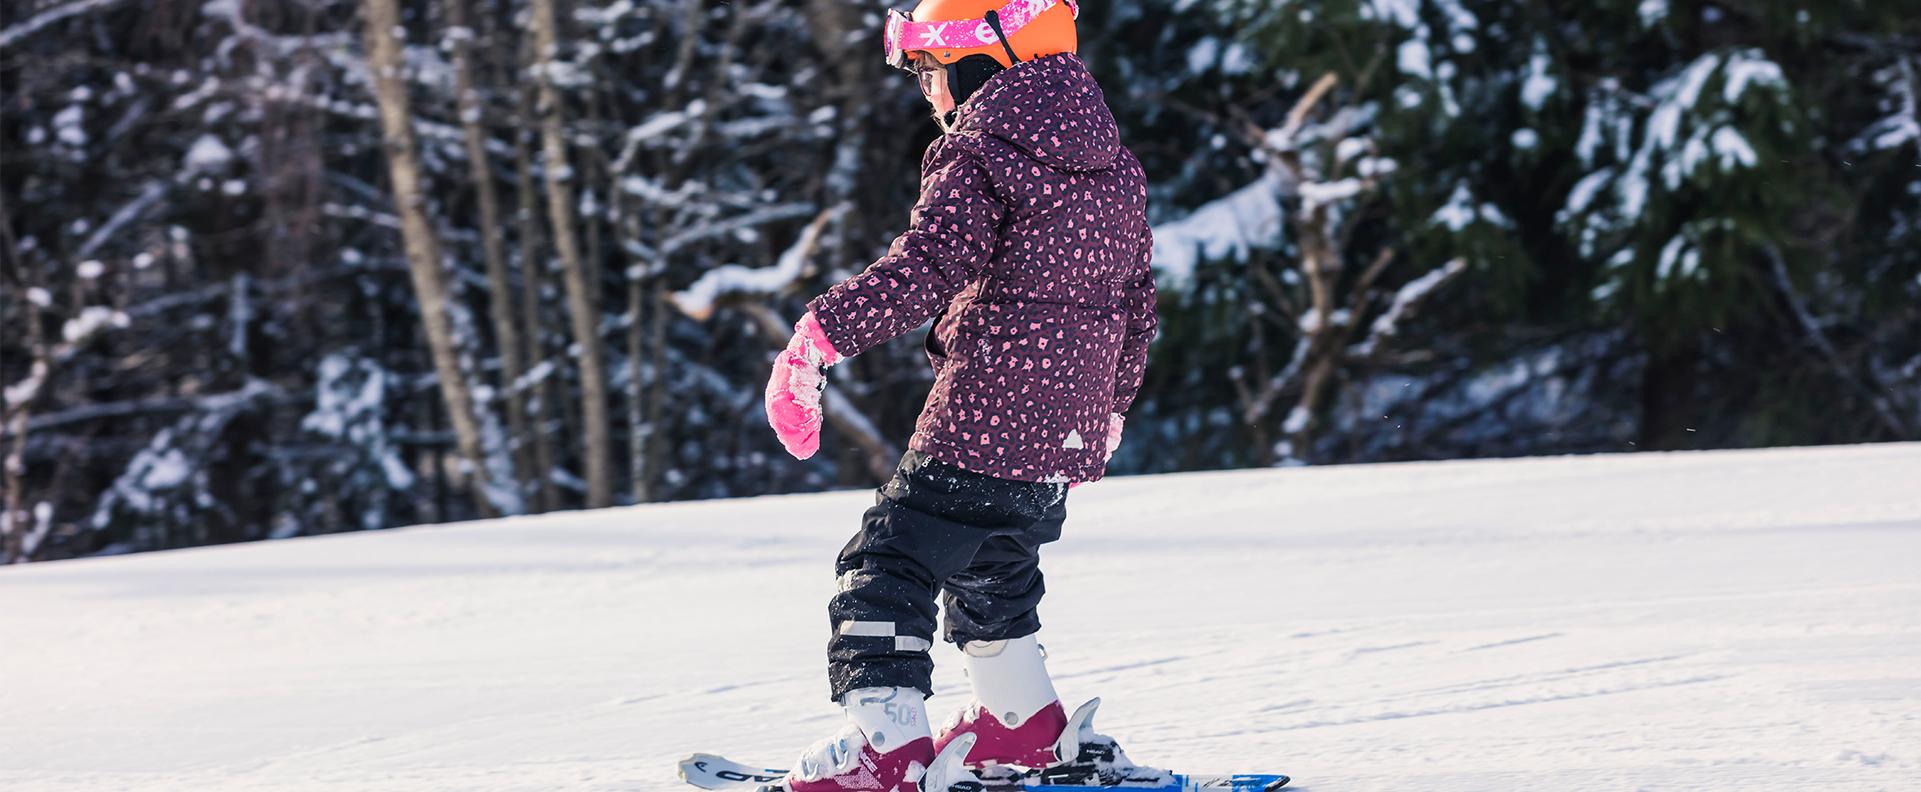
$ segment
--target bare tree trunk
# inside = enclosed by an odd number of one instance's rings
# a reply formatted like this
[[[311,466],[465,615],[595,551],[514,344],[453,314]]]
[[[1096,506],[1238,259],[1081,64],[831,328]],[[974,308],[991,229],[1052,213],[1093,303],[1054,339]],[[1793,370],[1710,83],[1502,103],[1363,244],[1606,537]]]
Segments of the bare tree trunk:
[[[1332,229],[1327,206],[1319,205],[1306,212],[1305,218],[1296,213],[1295,231],[1301,258],[1301,268],[1308,279],[1313,325],[1307,332],[1311,340],[1307,346],[1306,375],[1301,399],[1288,419],[1286,430],[1296,458],[1311,461],[1314,439],[1319,429],[1318,414],[1329,386],[1333,384],[1336,364],[1344,350],[1347,322],[1340,319],[1340,305],[1336,289],[1343,267],[1343,255]]]
[[[1247,317],[1252,334],[1250,351],[1254,366],[1254,382],[1267,382],[1271,377],[1265,323],[1268,319],[1265,311],[1250,310]],[[1254,457],[1256,464],[1261,467],[1273,467],[1277,461],[1274,451],[1274,444],[1270,441],[1268,431],[1269,422],[1264,418],[1249,422],[1249,428],[1255,452]],[[1237,365],[1231,373],[1243,404],[1243,412],[1251,403],[1251,395],[1246,387],[1241,370]],[[1247,267],[1255,273],[1266,274],[1266,258],[1255,252]],[[1249,308],[1260,308],[1261,304],[1257,301],[1252,301]]]
[[[486,492],[491,485],[481,455],[479,432],[465,375],[461,370],[446,306],[447,290],[442,274],[439,244],[426,214],[407,87],[403,77],[402,45],[394,31],[401,29],[396,0],[363,0],[362,8],[367,57],[382,118],[383,135],[407,259],[440,386],[461,457],[471,482],[470,492],[478,512],[485,517],[499,516]]]
[[[632,502],[637,503],[650,502],[652,498],[651,471],[647,457],[653,426],[648,417],[642,379],[645,351],[642,313],[646,295],[646,284],[654,274],[653,262],[627,245],[622,245],[628,252],[629,265],[625,271],[627,286],[627,356],[628,378],[626,393],[629,427],[628,456]],[[640,238],[640,213],[631,209],[625,199],[615,192],[611,198],[619,212],[617,234],[637,245]],[[610,181],[618,178],[618,174],[610,174]]]
[[[603,217],[607,215],[613,179],[608,173],[605,153],[597,147],[589,147],[582,152],[583,163],[577,173],[581,174],[580,186],[585,197],[581,211],[585,224],[586,254],[583,265],[591,301],[594,306],[604,306],[604,259],[601,247]],[[585,92],[586,128],[595,131],[601,127],[601,97],[599,87],[607,82],[596,67],[593,73],[593,85]],[[600,189],[605,184],[610,192],[602,193]]]
[[[530,360],[546,360],[541,306],[543,265],[539,248],[538,194],[532,175],[532,157],[529,140],[532,134],[532,92],[523,88],[515,132],[518,208],[517,214],[523,281],[521,293],[523,320],[527,330]],[[559,496],[552,475],[557,463],[556,452],[550,430],[555,399],[554,375],[551,368],[536,382],[526,385],[524,392],[535,403],[532,435],[536,464],[533,474],[539,493],[537,511],[551,511],[560,508]]]
[[[16,405],[11,399],[4,402],[4,425],[10,436],[10,446],[4,462],[5,498],[0,515],[0,565],[30,561],[31,548],[27,547],[27,536],[33,515],[27,507],[25,485],[26,470],[25,457],[32,403],[44,388],[44,381],[50,374],[50,357],[47,346],[36,326],[33,345],[35,353],[26,382],[13,384],[26,392]],[[28,320],[36,325],[40,322],[38,309],[30,305],[26,311]]]
[[[536,82],[540,93],[536,112],[540,116],[551,222],[567,291],[574,338],[580,349],[579,370],[583,406],[582,448],[587,484],[587,508],[612,506],[612,476],[608,429],[609,425],[607,380],[599,330],[601,312],[595,303],[573,226],[575,210],[561,96],[549,72],[558,49],[558,32],[553,0],[529,0],[535,42]]]
[[[652,320],[650,340],[654,377],[647,404],[647,420],[649,431],[644,451],[649,488],[649,501],[657,500],[661,494],[650,485],[665,466],[665,434],[662,429],[667,398],[667,327],[669,306],[666,288],[656,272],[648,281],[652,294]]]
[[[640,472],[635,474],[636,486],[645,485],[645,497],[637,490],[634,496],[638,502],[650,502],[660,499],[664,493],[654,485],[665,465],[667,433],[663,430],[666,414],[668,369],[667,326],[670,308],[668,293],[659,275],[668,264],[663,253],[656,253],[651,261],[644,288],[651,315],[647,342],[654,378],[645,391],[645,437],[641,439],[642,447],[633,451]],[[681,33],[662,106],[668,108],[680,108],[685,99],[693,63],[697,54],[705,8],[702,0],[682,0]],[[664,151],[655,155],[654,173],[678,188],[678,177],[670,173],[673,169],[673,157]],[[659,234],[661,222],[658,210],[648,210],[647,219]],[[639,399],[642,391],[636,382],[633,398]]]
[[[829,47],[826,55],[839,75],[834,96],[838,101],[837,123],[838,131],[833,161],[823,179],[827,206],[858,201],[863,161],[867,148],[866,135],[873,109],[871,98],[877,89],[876,60],[850,46]],[[859,5],[836,0],[806,0],[806,19],[816,42],[848,42],[865,30]],[[865,249],[861,242],[871,225],[860,222],[861,211],[843,215],[827,245],[835,257],[845,258]],[[889,361],[871,359],[847,363],[839,375],[845,381],[857,381],[877,368],[886,369]],[[865,449],[867,466],[882,484],[893,476],[894,458],[877,467],[871,449]],[[856,486],[861,483],[852,464],[838,465],[840,482]],[[839,400],[852,408],[851,400]],[[829,405],[828,414],[837,412]]]
[[[24,561],[24,541],[30,515],[25,502],[25,451],[28,441],[28,425],[33,403],[44,390],[45,383],[51,372],[51,356],[44,335],[39,307],[28,294],[28,289],[41,287],[39,271],[23,263],[11,233],[10,218],[0,202],[0,243],[5,245],[7,254],[16,264],[17,293],[21,298],[28,342],[35,356],[24,381],[7,384],[4,397],[0,397],[0,426],[5,426],[10,443],[4,462],[5,499],[0,505],[0,565]]]
[[[512,290],[503,243],[498,200],[487,151],[483,109],[474,84],[474,44],[477,34],[469,21],[468,0],[446,0],[446,17],[451,28],[447,35],[453,42],[453,59],[458,107],[480,215],[479,228],[489,283],[489,307],[502,364],[501,374],[518,488],[524,498],[533,464],[523,393],[513,386],[526,371],[522,345],[511,302]]]
[[[653,426],[647,419],[643,394],[642,376],[643,332],[641,322],[644,297],[643,279],[647,273],[630,271],[628,282],[628,316],[627,331],[628,381],[627,396],[629,427],[629,457],[632,499],[636,503],[651,502],[651,469],[647,463],[646,455]],[[638,270],[642,266],[637,262],[631,269]]]

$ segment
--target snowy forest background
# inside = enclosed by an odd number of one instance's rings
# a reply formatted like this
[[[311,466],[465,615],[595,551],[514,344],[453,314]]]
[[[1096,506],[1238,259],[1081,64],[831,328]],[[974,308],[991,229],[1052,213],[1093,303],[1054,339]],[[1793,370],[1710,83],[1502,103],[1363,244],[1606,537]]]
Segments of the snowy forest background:
[[[802,463],[782,454],[759,406],[769,362],[809,298],[873,261],[907,222],[920,152],[938,133],[911,79],[880,62],[881,3],[819,0],[16,0],[0,5],[0,453],[4,453],[3,563],[627,503],[873,486],[892,469],[931,381],[918,332],[834,369],[822,454]],[[1804,4],[1739,0],[1120,0],[1083,4],[1081,48],[1151,179],[1162,333],[1112,471],[1134,473],[1290,464],[1921,439],[1921,1],[1857,0]]]

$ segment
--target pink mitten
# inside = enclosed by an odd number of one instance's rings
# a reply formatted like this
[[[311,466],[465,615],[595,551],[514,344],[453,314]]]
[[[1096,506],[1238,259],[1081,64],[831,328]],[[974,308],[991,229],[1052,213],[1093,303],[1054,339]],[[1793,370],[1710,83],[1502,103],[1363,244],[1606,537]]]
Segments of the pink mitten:
[[[798,459],[809,459],[818,449],[822,422],[821,397],[826,385],[821,368],[838,363],[842,359],[825,336],[813,314],[809,312],[796,324],[795,333],[788,345],[777,357],[765,393],[766,410],[769,422],[787,451]]]

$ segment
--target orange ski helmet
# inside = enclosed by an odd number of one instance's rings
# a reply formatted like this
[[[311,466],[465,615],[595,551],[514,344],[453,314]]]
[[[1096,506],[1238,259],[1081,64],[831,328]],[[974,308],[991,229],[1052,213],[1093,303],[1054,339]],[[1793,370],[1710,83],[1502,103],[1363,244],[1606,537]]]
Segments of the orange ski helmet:
[[[908,68],[907,57],[910,52],[925,51],[943,65],[951,65],[970,55],[988,55],[1006,69],[1016,62],[1064,52],[1076,52],[1077,42],[1074,21],[1078,16],[1078,0],[922,0],[911,15],[890,8],[884,34],[887,63],[897,68]]]

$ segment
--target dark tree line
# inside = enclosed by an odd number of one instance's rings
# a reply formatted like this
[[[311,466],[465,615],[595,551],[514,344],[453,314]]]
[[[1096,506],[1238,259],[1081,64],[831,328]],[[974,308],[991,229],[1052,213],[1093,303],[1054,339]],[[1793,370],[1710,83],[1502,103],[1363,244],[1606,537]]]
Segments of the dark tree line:
[[[835,368],[823,454],[799,463],[779,451],[758,404],[768,362],[810,297],[869,263],[907,222],[920,150],[938,133],[910,79],[880,63],[881,4],[837,0],[23,0],[0,7],[0,496],[0,559],[47,559],[626,503],[874,485],[892,467],[930,383],[916,333]],[[1120,0],[1083,7],[1082,49],[1152,180],[1164,330],[1115,469],[1122,472],[1495,455],[1921,439],[1921,6],[1897,0],[1800,8],[1762,2],[1441,0]]]

